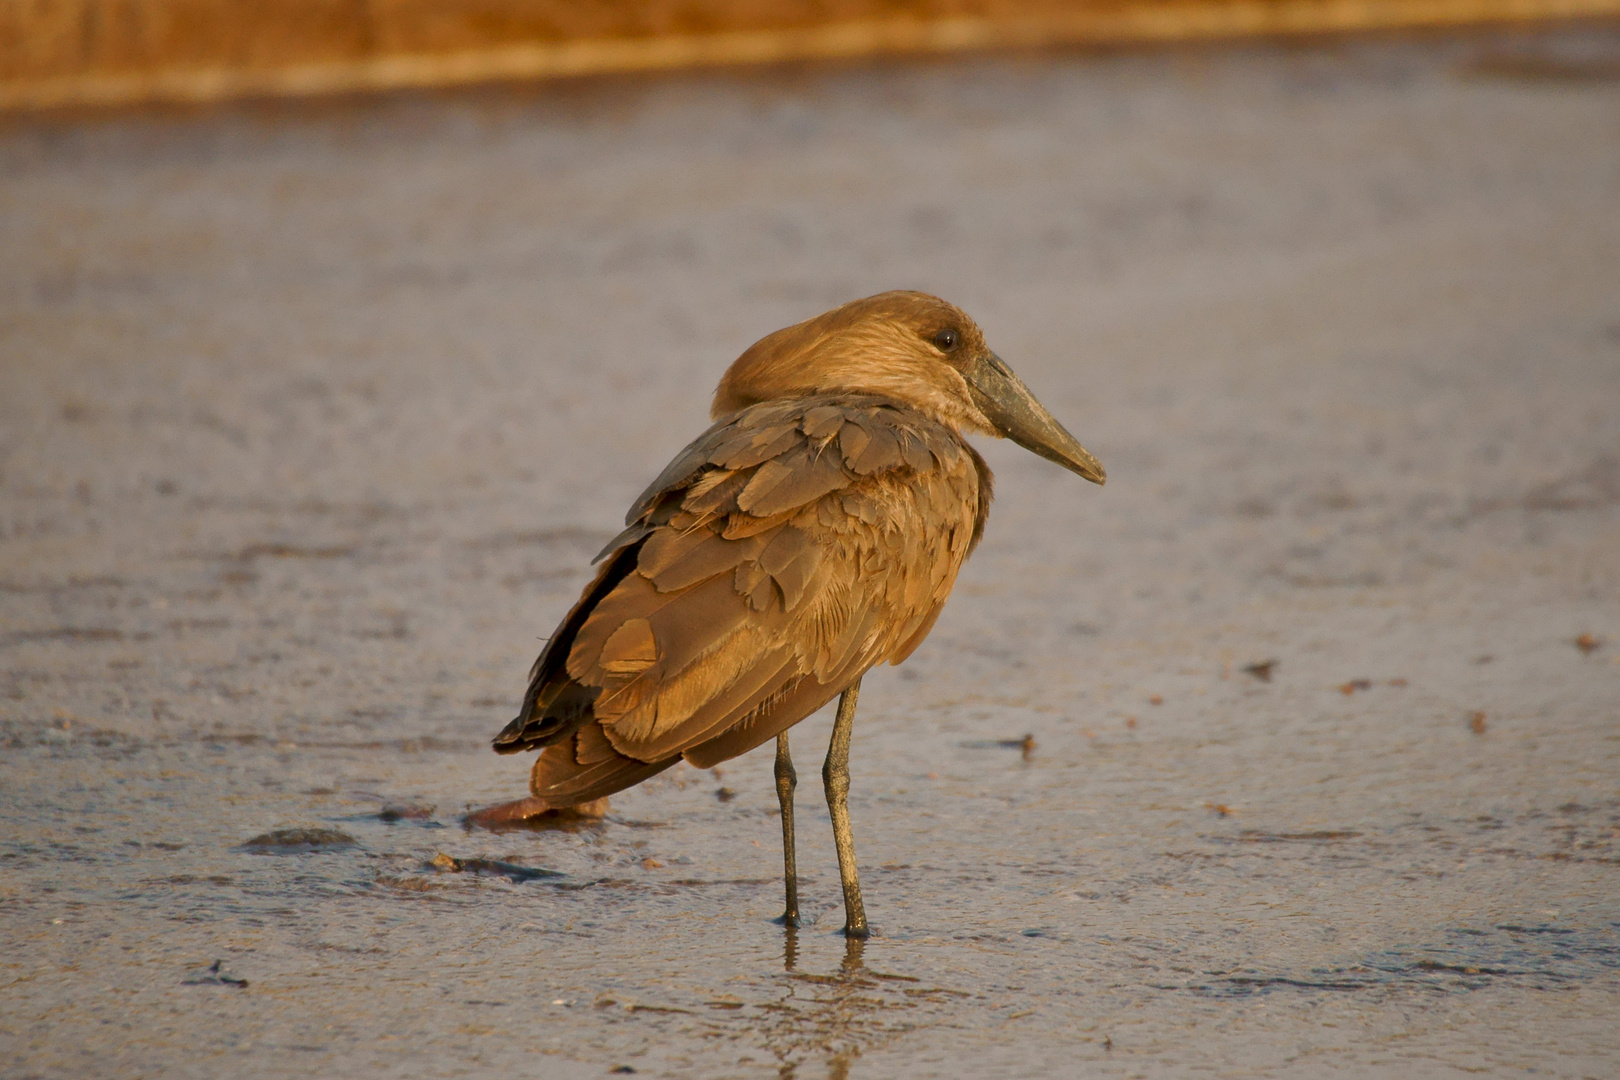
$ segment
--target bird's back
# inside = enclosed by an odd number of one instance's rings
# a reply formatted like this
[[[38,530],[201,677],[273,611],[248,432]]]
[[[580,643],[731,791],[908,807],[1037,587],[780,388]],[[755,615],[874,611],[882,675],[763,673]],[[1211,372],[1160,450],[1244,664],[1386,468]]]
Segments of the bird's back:
[[[990,473],[982,460],[953,429],[881,397],[841,394],[760,403],[723,418],[679,455],[632,507],[625,530],[606,549],[604,566],[537,659],[521,713],[494,741],[500,753],[545,747],[531,780],[534,794],[554,806],[574,805],[632,786],[683,758],[704,768],[752,749],[821,707],[877,662],[902,660],[929,632],[964,560],[979,539],[990,499]]]

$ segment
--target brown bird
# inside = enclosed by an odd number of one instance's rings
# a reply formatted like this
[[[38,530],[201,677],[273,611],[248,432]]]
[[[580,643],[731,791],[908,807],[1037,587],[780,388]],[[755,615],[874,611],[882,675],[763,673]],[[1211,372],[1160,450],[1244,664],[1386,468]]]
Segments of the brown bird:
[[[498,754],[544,748],[532,768],[531,797],[476,812],[468,823],[495,826],[604,798],[685,760],[706,769],[777,738],[776,781],[782,812],[787,924],[798,923],[792,796],[796,782],[786,730],[841,694],[823,778],[834,829],[845,902],[847,936],[867,936],[846,802],[850,737],[861,676],[881,660],[898,665],[926,638],[985,525],[992,475],[963,432],[1003,436],[1101,485],[1104,468],[1044,409],[960,309],[928,294],[898,290],[856,301],[763,338],[740,356],[721,379],[710,412],[716,423],[677,456],[629,510],[626,527],[597,557],[605,563],[535,661],[519,715],[493,739]]]

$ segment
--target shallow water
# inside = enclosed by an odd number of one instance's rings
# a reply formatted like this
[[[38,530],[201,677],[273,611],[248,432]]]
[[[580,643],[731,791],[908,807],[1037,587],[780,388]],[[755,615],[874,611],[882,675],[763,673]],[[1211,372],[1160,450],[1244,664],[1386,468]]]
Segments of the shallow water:
[[[1620,83],[1547,70],[1607,71],[1616,38],[1595,30],[1560,35],[1114,58],[1055,56],[605,82],[439,97],[12,124],[0,141],[0,736],[0,1033],[5,1075],[853,1076],[1613,1074],[1620,1051],[1620,311],[1613,286],[1620,259]],[[830,717],[796,727],[805,928],[784,932],[769,749],[703,773],[683,766],[615,799],[605,821],[499,835],[459,828],[462,809],[523,794],[526,764],[486,748],[516,706],[528,665],[641,485],[703,424],[707,394],[727,361],[760,334],[853,296],[904,284],[954,298],[1110,472],[1101,491],[1005,444],[984,447],[999,477],[990,528],[934,634],[906,665],[867,677],[855,731],[851,804],[873,939],[847,947],[830,835],[815,779]]]

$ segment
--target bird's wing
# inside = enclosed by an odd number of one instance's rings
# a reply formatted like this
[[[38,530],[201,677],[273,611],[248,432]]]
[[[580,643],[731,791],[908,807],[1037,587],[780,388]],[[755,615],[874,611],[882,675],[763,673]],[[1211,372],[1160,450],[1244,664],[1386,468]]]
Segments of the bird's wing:
[[[523,716],[508,728],[530,747],[555,741],[536,770],[535,794],[593,798],[639,781],[682,755],[704,767],[752,748],[826,703],[870,666],[886,658],[898,661],[926,635],[980,529],[988,499],[988,469],[956,433],[909,411],[869,398],[822,398],[753,406],[718,424],[687,448],[637,502],[607,564],[538,660]]]

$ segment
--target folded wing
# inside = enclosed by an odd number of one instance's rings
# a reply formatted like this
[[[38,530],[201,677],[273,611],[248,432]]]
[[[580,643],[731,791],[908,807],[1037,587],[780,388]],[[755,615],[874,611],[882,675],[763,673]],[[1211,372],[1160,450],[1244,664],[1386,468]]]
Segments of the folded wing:
[[[683,757],[703,768],[745,752],[818,709],[876,662],[902,660],[928,633],[982,527],[990,496],[988,468],[954,431],[880,399],[842,396],[760,404],[723,419],[680,454],[633,506],[624,532],[608,547],[605,564],[536,661],[522,713],[494,741],[500,753],[545,746],[532,778],[534,794],[559,807],[587,801],[640,782]]]

